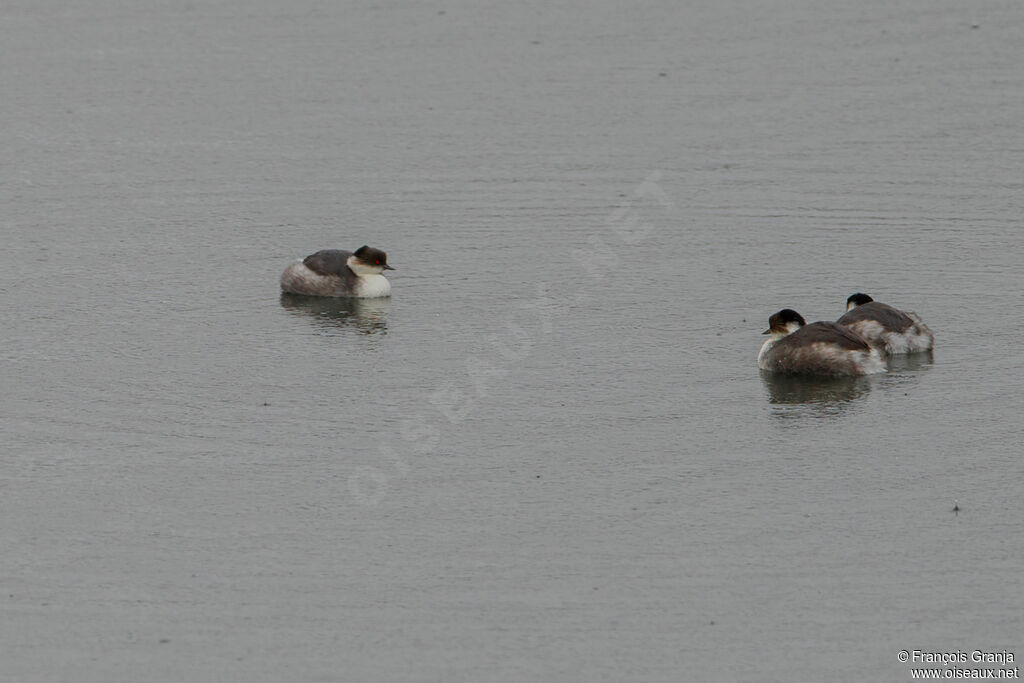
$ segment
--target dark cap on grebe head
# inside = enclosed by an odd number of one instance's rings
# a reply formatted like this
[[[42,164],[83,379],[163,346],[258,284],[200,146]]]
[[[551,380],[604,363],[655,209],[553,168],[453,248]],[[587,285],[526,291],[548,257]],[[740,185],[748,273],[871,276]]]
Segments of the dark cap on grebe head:
[[[847,310],[853,307],[869,303],[873,301],[873,298],[863,293],[856,293],[847,298]]]
[[[373,266],[378,266],[386,270],[393,270],[395,269],[387,264],[387,256],[384,251],[364,245],[363,245],[352,254],[366,265]]]
[[[770,334],[774,331],[787,332],[790,324],[796,322],[800,328],[807,324],[805,319],[793,309],[783,309],[770,317],[769,322],[769,329],[764,331],[762,334]]]

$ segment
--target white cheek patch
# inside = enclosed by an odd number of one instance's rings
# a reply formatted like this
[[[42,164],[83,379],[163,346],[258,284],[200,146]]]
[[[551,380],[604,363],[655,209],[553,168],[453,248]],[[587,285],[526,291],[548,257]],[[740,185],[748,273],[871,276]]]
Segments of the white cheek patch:
[[[350,256],[346,261],[346,265],[358,276],[379,275],[385,270],[382,265],[372,265],[362,262],[354,256]]]
[[[349,259],[347,263],[348,267],[358,276],[363,276],[376,274],[376,271],[372,268],[358,262],[353,259]]]

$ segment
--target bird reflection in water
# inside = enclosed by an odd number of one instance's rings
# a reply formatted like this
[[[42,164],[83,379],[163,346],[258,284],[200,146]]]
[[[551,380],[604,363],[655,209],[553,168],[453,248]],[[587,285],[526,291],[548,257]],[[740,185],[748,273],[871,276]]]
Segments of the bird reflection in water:
[[[871,389],[873,379],[867,376],[845,377],[815,377],[788,375],[762,372],[762,379],[768,392],[769,402],[777,407],[776,413],[779,417],[814,416],[827,417],[840,415],[848,411],[858,400],[863,398]]]
[[[310,317],[320,326],[329,330],[347,329],[367,335],[382,335],[387,333],[387,311],[391,300],[387,298],[363,299],[355,298],[315,297],[281,293],[281,306],[291,313]]]
[[[917,378],[921,372],[929,370],[934,363],[933,352],[927,351],[911,354],[906,354],[893,356],[888,359],[887,368],[887,378],[896,378],[901,382]]]
[[[780,418],[821,417],[839,417],[852,411],[875,386],[881,390],[896,387],[905,388],[919,379],[922,372],[927,371],[933,364],[932,352],[894,356],[887,359],[887,373],[883,375],[840,377],[822,377],[791,375],[762,372],[761,377],[773,409],[773,415]]]

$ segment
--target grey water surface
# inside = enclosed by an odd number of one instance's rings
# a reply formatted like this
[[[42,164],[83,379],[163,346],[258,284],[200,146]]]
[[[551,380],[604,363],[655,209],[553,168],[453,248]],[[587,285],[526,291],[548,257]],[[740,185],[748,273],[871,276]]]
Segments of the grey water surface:
[[[909,681],[898,651],[1008,651],[1024,658],[1024,542],[1021,264],[1024,260],[1024,6],[1014,2],[776,0],[760,3],[678,0],[226,2],[12,0],[0,8],[0,363],[0,680],[24,681]],[[805,383],[761,377],[754,361],[770,313],[791,306],[810,319],[834,319],[855,290],[920,314],[937,334],[935,356],[896,360],[885,376]],[[366,243],[389,252],[393,299],[353,303],[282,296],[276,280],[289,262],[322,248],[353,249]]]

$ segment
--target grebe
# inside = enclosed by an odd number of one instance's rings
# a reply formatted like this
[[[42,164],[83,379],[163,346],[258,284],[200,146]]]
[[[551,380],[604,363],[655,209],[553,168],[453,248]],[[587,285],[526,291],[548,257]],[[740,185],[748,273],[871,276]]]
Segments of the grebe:
[[[815,322],[807,325],[803,317],[792,309],[783,309],[770,317],[768,329],[763,334],[772,336],[762,345],[758,358],[758,364],[761,369],[775,373],[835,376],[864,375],[885,372],[885,364],[880,351],[846,327],[830,322]]]
[[[384,270],[395,270],[387,262],[387,257],[384,251],[364,245],[354,252],[330,249],[319,251],[289,266],[281,276],[281,290],[288,293],[312,296],[373,298],[390,296],[390,282],[382,274]]]
[[[888,355],[903,354],[931,351],[934,343],[934,336],[932,332],[915,313],[901,311],[888,305],[874,301],[869,295],[857,293],[850,296],[847,301],[847,312],[838,319],[837,323],[845,326],[857,333],[871,344],[880,348]]]

